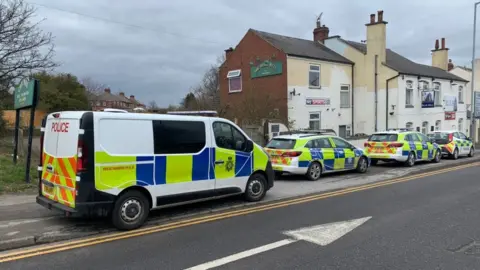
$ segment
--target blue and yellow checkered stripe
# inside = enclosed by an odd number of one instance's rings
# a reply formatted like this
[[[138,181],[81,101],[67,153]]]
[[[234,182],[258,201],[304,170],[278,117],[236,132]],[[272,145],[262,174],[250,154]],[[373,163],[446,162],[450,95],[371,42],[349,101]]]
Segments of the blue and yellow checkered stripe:
[[[412,141],[408,141],[404,146],[403,150],[402,151],[402,156],[408,156],[411,151],[415,151],[417,161],[418,160],[424,160],[433,159],[433,156],[436,148],[437,149],[440,147],[435,143],[430,145],[426,142],[418,143],[416,143]]]
[[[454,141],[455,145],[457,145],[459,147],[465,147],[472,146],[473,143],[471,141],[463,140],[459,140],[461,139],[457,140]]]
[[[248,153],[238,152],[231,150],[211,148],[205,148],[203,151],[195,155],[190,155],[142,156],[111,156],[104,152],[96,152],[95,157],[95,161],[97,165],[95,169],[96,188],[100,190],[105,190],[115,188],[121,189],[136,185],[142,186],[172,184],[197,181],[208,181],[216,179],[218,180],[251,175],[253,171],[260,170],[265,170],[268,160],[268,156],[260,150],[255,148],[253,153]],[[215,160],[223,160],[225,163],[215,165]]]
[[[352,169],[356,168],[359,158],[364,155],[363,150],[357,149],[353,150],[347,149],[335,148],[332,150],[315,149],[311,149],[305,152],[305,156],[302,155],[302,160],[299,161],[299,167],[303,167],[305,168],[309,167],[312,161],[319,161],[322,165],[325,171],[341,170],[345,170]]]

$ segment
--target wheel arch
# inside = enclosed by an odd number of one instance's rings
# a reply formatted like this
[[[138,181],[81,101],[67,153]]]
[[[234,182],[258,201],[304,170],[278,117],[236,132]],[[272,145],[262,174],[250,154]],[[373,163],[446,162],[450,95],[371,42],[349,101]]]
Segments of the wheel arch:
[[[141,192],[147,199],[149,204],[149,208],[152,209],[153,207],[153,199],[150,192],[144,187],[140,186],[131,186],[121,191],[117,196],[117,198],[130,191],[136,190],[137,191]]]

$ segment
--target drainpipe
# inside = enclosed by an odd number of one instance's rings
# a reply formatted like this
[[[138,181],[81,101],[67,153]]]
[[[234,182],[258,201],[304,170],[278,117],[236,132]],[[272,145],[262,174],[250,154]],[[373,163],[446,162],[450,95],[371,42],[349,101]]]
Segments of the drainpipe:
[[[398,77],[399,77],[399,73],[398,75],[392,77],[386,80],[386,113],[385,111],[386,119],[386,130],[388,130],[388,123],[389,111],[388,113],[389,107],[389,81],[390,81]],[[398,107],[398,104],[397,105]]]
[[[374,72],[374,91],[375,113],[375,132],[379,131],[378,130],[378,91],[377,78],[378,74],[377,65],[378,59],[378,55],[375,55]]]
[[[352,97],[351,104],[351,122],[352,120],[351,127],[351,136],[354,136],[354,122],[355,124],[354,117],[354,96],[355,98],[354,91],[354,65],[356,64],[352,64],[351,81],[351,99]]]

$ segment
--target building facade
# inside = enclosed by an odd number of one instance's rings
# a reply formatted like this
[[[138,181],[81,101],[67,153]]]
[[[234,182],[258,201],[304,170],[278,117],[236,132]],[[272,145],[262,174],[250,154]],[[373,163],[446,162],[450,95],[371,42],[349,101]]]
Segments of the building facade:
[[[140,102],[136,100],[134,96],[126,97],[124,92],[121,92],[117,95],[112,93],[110,89],[106,88],[103,93],[97,95],[90,93],[88,95],[88,99],[91,107],[93,111],[99,111],[103,110],[107,108],[121,109],[129,111],[133,111],[137,109],[142,109],[142,110],[146,108],[146,106]]]

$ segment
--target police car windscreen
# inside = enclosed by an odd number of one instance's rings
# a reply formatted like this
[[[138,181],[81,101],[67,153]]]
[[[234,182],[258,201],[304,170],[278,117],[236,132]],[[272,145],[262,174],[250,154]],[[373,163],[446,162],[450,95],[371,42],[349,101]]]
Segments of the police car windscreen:
[[[428,134],[428,137],[432,139],[438,144],[448,144],[449,142],[449,133],[445,132],[434,132],[436,133]]]
[[[398,135],[396,134],[374,134],[369,137],[368,141],[377,142],[392,142],[397,141],[398,137]]]
[[[268,143],[266,147],[268,148],[275,149],[293,149],[295,145],[296,141],[295,139],[276,139],[274,138]]]

